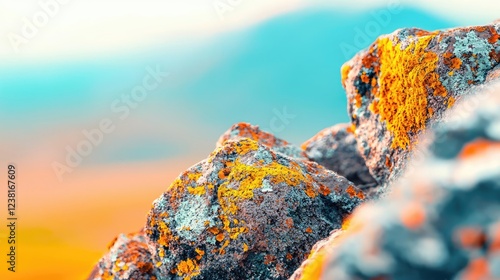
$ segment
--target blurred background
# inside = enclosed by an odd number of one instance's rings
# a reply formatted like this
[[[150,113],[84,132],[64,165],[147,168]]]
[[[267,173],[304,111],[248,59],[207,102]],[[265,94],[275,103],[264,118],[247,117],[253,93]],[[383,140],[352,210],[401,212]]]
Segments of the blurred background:
[[[7,163],[15,163],[18,170],[18,260],[16,273],[8,272],[4,256],[0,258],[0,279],[84,279],[107,248],[108,243],[118,234],[136,231],[145,224],[145,217],[153,200],[161,194],[179,173],[206,157],[214,148],[218,137],[234,123],[243,121],[258,125],[265,130],[298,145],[325,127],[348,121],[345,95],[340,83],[340,66],[358,51],[368,46],[378,36],[403,27],[416,27],[431,30],[467,25],[486,24],[498,18],[499,1],[434,1],[430,0],[410,1],[219,0],[162,0],[92,1],[64,0],[11,1],[1,0],[0,6],[0,170],[2,181],[7,181]],[[0,225],[6,221],[7,185],[0,190]],[[5,226],[1,226],[0,255],[5,256],[7,247]]]

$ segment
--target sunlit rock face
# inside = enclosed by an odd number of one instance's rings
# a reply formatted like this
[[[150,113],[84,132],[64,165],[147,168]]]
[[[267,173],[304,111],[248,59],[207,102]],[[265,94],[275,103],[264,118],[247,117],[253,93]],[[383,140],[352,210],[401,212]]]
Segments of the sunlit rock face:
[[[372,175],[380,185],[385,185],[392,178],[396,177],[403,170],[409,154],[426,128],[434,122],[441,119],[443,113],[459,99],[468,94],[471,86],[485,84],[489,73],[499,71],[494,69],[500,61],[500,46],[499,41],[500,23],[488,25],[431,32],[412,28],[398,30],[391,34],[379,37],[369,48],[359,53],[342,67],[342,83],[346,90],[348,99],[348,111],[355,131],[359,152],[363,156]]]

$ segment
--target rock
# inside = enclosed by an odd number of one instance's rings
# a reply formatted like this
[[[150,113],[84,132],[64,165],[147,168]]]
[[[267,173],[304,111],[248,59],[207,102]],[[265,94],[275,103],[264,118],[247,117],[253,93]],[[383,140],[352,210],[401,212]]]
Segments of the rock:
[[[142,231],[138,233],[125,235],[121,234],[113,241],[109,247],[109,251],[99,262],[95,267],[90,276],[89,279],[95,280],[102,279],[133,279],[156,280],[158,273],[153,263],[148,245],[147,238]]]
[[[356,139],[352,130],[351,124],[340,124],[323,130],[303,144],[302,147],[307,158],[312,161],[316,162],[328,169],[334,171],[338,174],[355,183],[357,187],[363,190],[367,193],[374,190],[377,185],[366,166],[365,161],[358,152]]]
[[[443,112],[464,95],[471,86],[484,84],[487,75],[500,61],[500,49],[499,38],[500,24],[496,23],[491,25],[451,29],[443,31],[429,32],[414,28],[398,30],[391,34],[379,37],[369,48],[359,53],[342,67],[342,83],[346,90],[348,98],[348,111],[354,126],[359,150],[365,160],[370,172],[380,185],[384,185],[402,171],[407,157],[425,128],[442,117]]]
[[[389,188],[393,191],[380,201],[363,204],[357,209],[341,237],[332,244],[318,264],[311,258],[308,262],[320,268],[321,279],[458,279],[500,279],[500,83],[493,86],[479,88],[489,92],[463,99],[426,137],[416,149],[422,156],[409,162],[411,168]],[[320,279],[303,277],[297,279]]]
[[[315,242],[327,236],[330,231],[340,228],[343,220],[364,198],[364,194],[346,179],[315,163],[286,156],[247,138],[220,141],[219,147],[209,157],[180,175],[162,196],[155,200],[144,229],[154,267],[152,271],[158,279],[247,279],[287,279],[307,256],[308,252]],[[114,273],[107,259],[114,255],[119,264],[122,260],[120,254],[116,254],[115,245],[99,264],[99,277],[110,271]]]
[[[255,126],[248,123],[241,122],[234,125],[219,138],[216,145],[217,148],[221,147],[226,141],[234,139],[248,138],[258,142],[260,144],[265,146],[269,148],[275,152],[283,154],[293,158],[302,159],[307,159],[303,155],[301,149],[291,144],[284,140],[280,139],[269,133],[264,131],[260,130],[259,126]]]

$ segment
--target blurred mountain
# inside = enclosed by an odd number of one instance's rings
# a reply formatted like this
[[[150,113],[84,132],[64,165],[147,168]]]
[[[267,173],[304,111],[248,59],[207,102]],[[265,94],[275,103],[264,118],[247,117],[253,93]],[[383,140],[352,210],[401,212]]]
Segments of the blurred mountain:
[[[127,143],[141,143],[141,139],[156,139],[157,143],[150,143],[155,148],[168,140],[178,149],[205,156],[219,136],[234,123],[243,121],[252,123],[294,143],[301,143],[320,130],[333,124],[347,121],[345,94],[340,84],[340,68],[356,51],[366,47],[379,35],[403,27],[417,27],[430,30],[451,27],[455,24],[416,9],[405,8],[396,13],[385,7],[375,11],[351,12],[329,9],[310,9],[282,15],[249,28],[215,36],[209,41],[196,40],[156,46],[130,54],[120,54],[92,59],[79,59],[24,65],[0,65],[0,93],[3,101],[0,105],[0,117],[10,121],[4,125],[17,127],[18,139],[37,137],[33,133],[57,132],[70,130],[78,133],[83,129],[96,126],[102,118],[109,117],[116,121],[118,128],[113,140],[102,143],[98,162],[106,162],[107,153],[110,161],[117,161],[112,155],[121,154],[119,159],[148,158],[141,156],[141,145],[126,146],[111,142],[126,139]],[[124,95],[129,95],[134,86],[141,82],[148,66],[154,68],[158,66],[172,75],[133,111],[126,124],[120,124],[117,115],[110,111],[110,103]],[[123,155],[122,151],[131,151],[131,157]],[[172,153],[158,151],[159,155],[167,156]]]
[[[219,36],[207,45],[199,48],[189,55],[191,59],[179,67],[180,78],[173,88],[186,102],[183,106],[200,119],[218,127],[217,132],[222,131],[235,122],[246,121],[262,126],[264,129],[273,130],[270,123],[275,116],[275,110],[282,111],[284,107],[288,113],[297,116],[282,127],[278,126],[273,132],[296,143],[301,142],[321,129],[335,123],[347,121],[345,93],[340,84],[340,66],[358,51],[368,46],[381,34],[388,33],[403,27],[416,27],[431,30],[451,27],[455,24],[440,19],[419,10],[407,8],[395,14],[386,9],[369,12],[355,13],[345,13],[340,11],[311,9],[281,16],[245,30]],[[390,18],[383,17],[389,13]],[[177,69],[173,73],[173,78]]]

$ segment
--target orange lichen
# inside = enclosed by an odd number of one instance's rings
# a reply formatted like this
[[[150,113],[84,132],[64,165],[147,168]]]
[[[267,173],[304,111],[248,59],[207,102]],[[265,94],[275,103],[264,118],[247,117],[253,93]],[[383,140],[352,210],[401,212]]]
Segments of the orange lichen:
[[[292,218],[288,218],[285,220],[285,224],[286,224],[288,228],[292,228],[294,225],[293,219]]]
[[[426,215],[425,210],[421,204],[417,202],[412,202],[407,205],[404,208],[400,213],[400,217],[402,224],[408,228],[413,230],[417,229],[422,226],[426,219]]]
[[[430,106],[428,109],[428,113],[429,117],[432,117],[434,113],[434,111]]]
[[[486,237],[482,230],[476,228],[470,227],[466,227],[468,228],[462,228],[457,231],[457,235],[456,237],[460,243],[464,248],[477,248],[482,247],[486,240]]]
[[[374,113],[374,114],[378,114],[379,113],[378,108],[378,102],[379,101],[375,100],[371,103],[370,103],[369,107],[368,107],[370,111]]]
[[[480,257],[470,261],[470,262],[468,266],[467,266],[463,275],[463,279],[467,280],[488,279],[492,279],[488,277],[490,276],[488,262],[484,257]]]
[[[308,184],[305,189],[305,192],[307,196],[311,198],[315,198],[317,195],[318,194],[314,191],[313,186]]]
[[[422,37],[415,37],[406,48],[402,49],[401,41],[395,45],[389,37],[382,37],[377,40],[378,49],[377,53],[380,61],[379,87],[373,89],[374,96],[380,101],[372,107],[380,112],[381,119],[386,121],[388,130],[393,134],[392,148],[400,148],[404,149],[411,148],[412,144],[409,137],[410,132],[416,133],[425,128],[428,117],[428,107],[427,96],[430,91],[435,95],[446,96],[446,90],[439,80],[436,70],[439,55],[426,49],[430,42],[435,37],[435,33],[429,33]]]
[[[351,124],[347,129],[347,132],[350,133],[355,133],[356,129],[356,125],[355,124]]]
[[[217,233],[216,239],[219,243],[220,242],[224,240],[224,234],[223,233],[219,233],[218,235]]]
[[[370,83],[370,79],[366,73],[364,72],[362,72],[361,77],[362,82],[365,83]]]
[[[462,149],[458,156],[461,159],[463,159],[471,157],[485,152],[492,148],[500,148],[500,143],[481,138],[466,144]]]
[[[314,231],[309,227],[307,227],[305,231],[307,233],[311,233]]]
[[[462,63],[462,61],[458,58],[453,58],[451,61],[451,68],[455,69],[459,69],[461,67]]]
[[[224,179],[229,175],[230,171],[230,169],[228,168],[224,168],[222,169],[218,172],[218,176],[220,179]]]
[[[347,195],[348,193],[350,197],[356,197],[360,199],[364,199],[365,197],[364,193],[361,191],[356,191],[356,189],[351,185],[346,189]]]
[[[391,169],[392,167],[392,162],[389,156],[386,156],[385,165],[387,168]]]
[[[176,268],[177,274],[179,276],[185,277],[184,278],[184,280],[190,280],[191,278],[200,274],[200,269],[196,260],[193,260],[189,258],[186,260],[184,260],[179,263]]]
[[[195,251],[198,255],[196,257],[197,260],[199,260],[204,256],[205,252],[204,250],[197,248],[196,247]]]
[[[293,259],[293,255],[289,253],[286,254],[286,259],[289,261]]]
[[[331,192],[331,190],[327,187],[322,184],[320,184],[319,191],[319,193],[325,196],[329,195]]]
[[[215,227],[211,227],[207,229],[208,231],[214,235],[217,235],[219,233],[219,229]]]
[[[358,108],[361,107],[362,103],[362,98],[360,94],[356,94],[355,97],[356,105]]]
[[[488,42],[491,44],[495,44],[500,38],[499,34],[498,34],[493,26],[491,26],[490,25],[489,30],[491,34],[492,35],[488,38]]]

